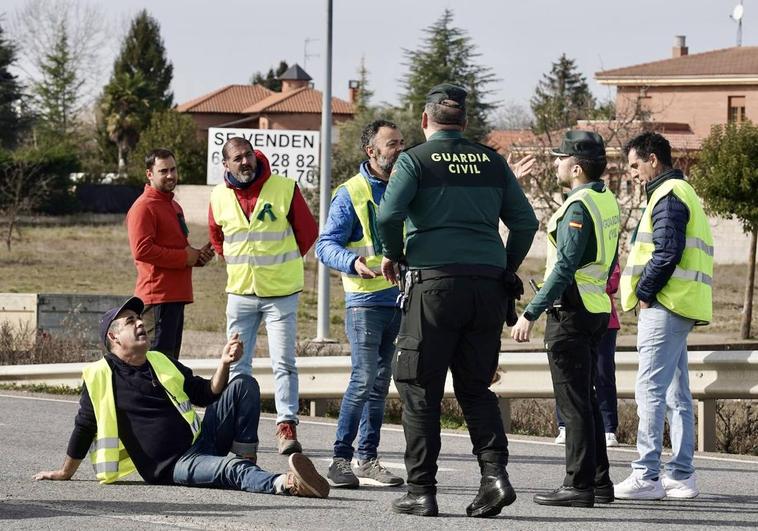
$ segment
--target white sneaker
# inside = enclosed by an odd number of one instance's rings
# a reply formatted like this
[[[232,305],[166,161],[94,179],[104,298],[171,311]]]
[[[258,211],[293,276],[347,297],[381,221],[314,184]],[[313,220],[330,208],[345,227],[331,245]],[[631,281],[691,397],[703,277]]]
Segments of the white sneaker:
[[[554,443],[560,445],[561,445],[565,444],[566,440],[566,432],[565,427],[561,426],[560,428],[559,426],[559,433],[555,439],[554,438]]]
[[[682,480],[676,480],[665,474],[662,477],[662,485],[666,492],[666,496],[671,498],[688,499],[694,498],[698,496],[700,492],[696,484],[695,474],[693,473],[690,477]]]
[[[619,443],[617,439],[615,434],[611,432],[609,432],[605,434],[606,447],[615,447],[619,446]]]
[[[622,482],[614,485],[614,494],[615,498],[620,499],[649,500],[659,500],[664,498],[667,494],[660,479],[655,481],[641,478],[634,472]]]

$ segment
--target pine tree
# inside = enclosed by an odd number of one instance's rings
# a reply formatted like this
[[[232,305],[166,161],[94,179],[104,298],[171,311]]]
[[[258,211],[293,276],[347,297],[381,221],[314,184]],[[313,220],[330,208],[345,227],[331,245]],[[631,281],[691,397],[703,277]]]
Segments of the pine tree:
[[[114,63],[111,79],[105,87],[100,104],[104,126],[98,127],[102,131],[106,131],[110,140],[117,145],[119,174],[124,176],[129,153],[138,142],[140,133],[149,125],[152,115],[169,109],[173,104],[173,93],[169,90],[174,68],[167,58],[158,22],[148,14],[146,10],[141,10],[133,20],[129,30],[122,43],[120,53]]]
[[[260,72],[256,72],[251,79],[251,84],[259,84],[275,92],[281,92],[282,82],[277,78],[282,74],[288,70],[289,66],[286,61],[282,60],[279,64],[275,71],[273,67],[269,69],[265,76]]]
[[[133,20],[126,36],[123,40],[119,56],[115,60],[112,79],[120,75],[127,75],[134,76],[137,72],[141,74],[146,84],[147,96],[149,103],[148,114],[169,109],[173,104],[173,94],[170,89],[173,73],[173,66],[167,58],[163,40],[160,34],[160,24],[143,9]],[[150,119],[144,119],[145,125]]]
[[[70,44],[66,23],[62,22],[58,27],[53,49],[48,52],[40,61],[39,67],[41,74],[41,79],[33,87],[40,131],[44,134],[50,135],[57,140],[67,139],[76,131],[78,115],[81,109],[81,92],[84,82],[78,75]]]
[[[424,107],[426,94],[434,85],[447,82],[454,83],[463,87],[468,91],[467,104],[467,113],[468,125],[465,133],[467,137],[477,141],[482,141],[489,131],[488,116],[494,107],[493,103],[487,101],[487,97],[493,92],[486,87],[496,79],[490,67],[478,65],[474,62],[480,55],[464,30],[453,26],[453,10],[446,9],[435,23],[423,30],[426,35],[420,47],[415,50],[404,50],[407,61],[408,71],[403,80],[405,91],[402,99],[408,111],[418,119]]]
[[[539,134],[573,126],[577,120],[591,117],[594,111],[595,101],[589,90],[585,77],[578,71],[574,60],[562,54],[558,61],[553,63],[550,73],[544,74],[530,102],[535,119],[533,128],[535,132]]]
[[[14,148],[22,126],[17,106],[23,96],[21,87],[15,75],[11,74],[9,69],[16,59],[16,46],[4,37],[4,30],[0,25],[0,148]]]

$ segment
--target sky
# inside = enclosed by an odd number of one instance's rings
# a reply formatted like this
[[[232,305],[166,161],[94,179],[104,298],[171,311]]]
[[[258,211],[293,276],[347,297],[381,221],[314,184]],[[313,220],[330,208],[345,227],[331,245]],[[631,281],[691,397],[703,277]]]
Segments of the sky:
[[[614,90],[593,81],[594,72],[669,58],[675,35],[685,35],[691,54],[735,45],[737,24],[728,16],[739,0],[643,0],[628,2],[613,0],[498,0],[468,0],[459,2],[424,0],[333,0],[333,96],[347,99],[349,80],[356,79],[360,60],[364,58],[375,103],[398,103],[402,88],[400,80],[407,71],[403,49],[418,49],[424,39],[423,29],[433,24],[447,7],[454,12],[454,25],[466,32],[481,55],[476,61],[491,67],[498,80],[491,86],[495,102],[527,106],[540,78],[563,53],[574,59],[598,99],[612,99]],[[102,82],[107,81],[120,41],[132,16],[144,7],[159,22],[167,53],[174,66],[173,90],[176,104],[188,101],[228,84],[245,84],[255,71],[265,72],[281,60],[302,65],[320,91],[324,88],[327,0],[223,0],[216,2],[193,0],[123,0],[88,2],[100,6],[111,37],[103,51]],[[743,28],[743,46],[758,45],[758,0],[746,0]],[[0,14],[3,25],[11,24],[13,14],[30,0],[3,0]]]

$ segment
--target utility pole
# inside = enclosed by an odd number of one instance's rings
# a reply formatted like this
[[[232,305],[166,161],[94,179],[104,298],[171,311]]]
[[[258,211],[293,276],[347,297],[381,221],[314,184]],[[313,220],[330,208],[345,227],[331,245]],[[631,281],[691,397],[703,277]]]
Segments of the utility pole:
[[[321,135],[320,177],[320,210],[319,214],[320,228],[324,227],[327,220],[330,203],[331,181],[331,164],[332,110],[331,106],[332,74],[332,38],[333,4],[332,0],[326,0],[327,13],[326,40],[324,51],[325,59],[325,79],[323,91]],[[317,332],[315,341],[329,342],[329,323],[330,279],[329,268],[319,261],[318,266]]]

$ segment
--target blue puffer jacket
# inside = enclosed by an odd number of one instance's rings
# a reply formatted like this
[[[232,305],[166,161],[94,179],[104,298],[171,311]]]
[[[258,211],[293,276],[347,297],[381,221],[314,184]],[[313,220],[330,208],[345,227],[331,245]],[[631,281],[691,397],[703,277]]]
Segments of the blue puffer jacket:
[[[340,272],[355,274],[354,263],[357,257],[355,252],[346,248],[347,243],[362,240],[363,232],[346,188],[341,188],[337,192],[331,203],[327,221],[316,243],[316,254],[325,265]],[[388,306],[392,307],[397,306],[399,291],[397,287],[393,287],[372,293],[345,293],[345,307]],[[372,176],[368,169],[368,161],[364,161],[360,166],[360,172],[369,182],[375,203],[379,204],[386,189],[387,183]]]
[[[636,292],[638,299],[651,304],[656,298],[656,294],[665,286],[682,257],[685,248],[686,238],[686,226],[689,220],[689,212],[685,204],[671,192],[664,197],[655,205],[652,215],[654,252],[643,271]],[[669,169],[645,185],[648,200],[657,187],[669,179],[684,179],[682,172],[677,169]]]

